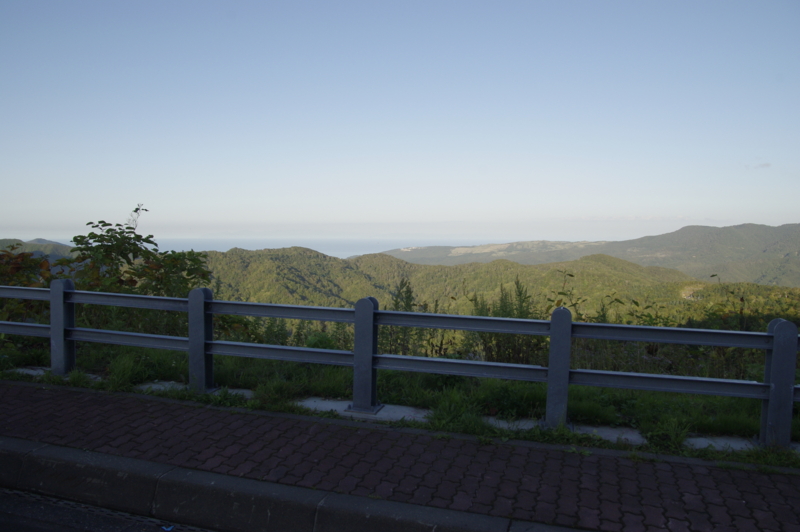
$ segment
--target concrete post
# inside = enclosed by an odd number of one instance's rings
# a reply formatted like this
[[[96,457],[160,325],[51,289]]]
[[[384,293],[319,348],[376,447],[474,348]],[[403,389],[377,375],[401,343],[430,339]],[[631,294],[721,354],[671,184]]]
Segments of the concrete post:
[[[348,407],[346,411],[373,414],[377,413],[383,406],[377,401],[377,371],[373,367],[373,355],[377,354],[378,328],[375,318],[375,313],[379,308],[378,301],[371,296],[358,301],[355,307],[354,346],[353,402]]]
[[[566,423],[567,419],[568,387],[569,379],[571,344],[571,335],[572,317],[569,309],[560,306],[552,313],[550,325],[550,349],[549,354],[545,426],[552,429]]]
[[[65,294],[75,290],[74,282],[70,279],[53,280],[50,287],[50,334],[51,356],[51,370],[53,374],[64,376],[74,369],[76,353],[75,348],[75,342],[66,338],[67,330],[75,327],[75,312],[74,303],[68,302]]]
[[[794,323],[781,319],[771,321],[767,331],[773,335],[773,349],[767,351],[765,367],[765,383],[770,384],[769,399],[762,403],[761,429],[759,439],[761,445],[768,446],[789,447],[791,440],[792,411],[794,404],[794,386],[798,345],[798,329]]]
[[[212,314],[207,311],[207,303],[213,300],[213,292],[207,288],[196,288],[191,291],[188,298],[188,313],[189,347],[188,351],[189,363],[189,388],[198,393],[206,393],[214,388],[213,369],[213,355],[206,354],[206,342],[213,341],[213,329]]]

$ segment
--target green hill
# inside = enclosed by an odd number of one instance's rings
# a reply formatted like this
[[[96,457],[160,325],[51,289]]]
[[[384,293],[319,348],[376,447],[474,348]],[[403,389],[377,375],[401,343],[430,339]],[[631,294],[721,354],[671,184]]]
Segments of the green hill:
[[[605,254],[645,266],[657,266],[676,269],[699,279],[707,280],[714,272],[728,282],[743,282],[800,287],[800,224],[788,224],[777,227],[753,224],[725,227],[688,226],[671,233],[618,242],[570,242],[536,241],[465,247],[424,247],[389,250],[383,253],[417,264],[451,265],[507,259],[522,264],[540,264],[575,260],[588,255]]]
[[[3,249],[11,245],[20,244],[20,247],[16,250],[19,252],[32,252],[36,255],[48,255],[53,261],[70,255],[71,246],[43,239],[36,239],[26,242],[19,239],[0,239],[0,249]]]
[[[383,309],[392,308],[392,299],[401,280],[408,279],[417,304],[439,312],[457,314],[474,314],[474,296],[491,302],[500,300],[501,287],[512,291],[517,278],[526,289],[539,316],[546,317],[549,297],[565,304],[578,300],[581,312],[590,317],[615,298],[622,302],[613,304],[612,315],[638,323],[669,325],[688,323],[709,328],[750,327],[762,331],[771,318],[782,317],[800,322],[800,289],[747,283],[726,283],[701,281],[677,270],[655,266],[644,266],[603,254],[584,256],[577,260],[545,264],[525,265],[507,260],[446,266],[413,264],[385,254],[373,254],[347,259],[331,257],[309,249],[296,247],[253,251],[233,249],[226,253],[209,252],[208,264],[218,281],[215,298],[224,300],[341,307],[352,307],[359,298],[375,296]]]
[[[365,272],[361,271],[348,261],[328,256],[306,248],[293,247],[280,249],[269,249],[253,251],[234,248],[226,252],[208,251],[208,265],[221,284],[215,296],[219,299],[290,304],[317,305],[338,307],[349,306],[362,297],[386,295],[386,291],[381,289]]]
[[[251,251],[236,248],[226,252],[209,252],[208,264],[220,283],[216,298],[246,301],[331,306],[352,306],[360,297],[371,296],[378,298],[384,309],[391,301],[391,294],[401,279],[408,278],[419,300],[432,304],[437,300],[452,312],[467,313],[471,310],[470,295],[477,293],[489,298],[497,296],[501,285],[510,286],[517,278],[542,300],[546,294],[563,289],[565,269],[575,276],[567,279],[568,286],[590,300],[586,304],[592,307],[605,295],[615,292],[638,298],[655,297],[676,301],[687,287],[700,285],[696,279],[675,270],[657,267],[645,267],[605,255],[591,255],[575,261],[542,265],[524,265],[502,259],[487,264],[475,263],[452,266],[439,266],[412,264],[384,254],[366,255],[351,259],[337,259],[309,249],[293,247],[283,249]]]

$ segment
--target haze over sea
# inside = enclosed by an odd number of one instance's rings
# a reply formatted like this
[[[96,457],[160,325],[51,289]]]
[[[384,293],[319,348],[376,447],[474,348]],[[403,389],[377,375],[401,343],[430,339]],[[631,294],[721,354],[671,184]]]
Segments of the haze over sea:
[[[298,246],[312,249],[330,256],[344,258],[411,246],[423,247],[428,246],[464,246],[485,244],[489,243],[478,239],[395,239],[391,238],[379,239],[339,239],[335,238],[323,239],[283,238],[221,238],[215,239],[166,238],[157,240],[162,251],[172,250],[179,251],[191,250],[200,251],[226,251],[235,247],[252,250],[279,248]]]

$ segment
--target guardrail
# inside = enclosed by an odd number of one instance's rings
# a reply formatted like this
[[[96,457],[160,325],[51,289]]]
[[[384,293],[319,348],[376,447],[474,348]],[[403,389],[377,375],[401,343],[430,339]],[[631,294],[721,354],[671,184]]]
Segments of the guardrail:
[[[190,388],[201,393],[213,388],[213,354],[353,367],[353,401],[349,408],[352,412],[377,413],[382,407],[377,396],[377,370],[383,369],[548,383],[544,426],[553,428],[566,422],[568,386],[577,385],[750,398],[763,400],[759,441],[762,445],[787,447],[790,443],[793,405],[800,400],[800,386],[794,385],[799,332],[795,323],[782,319],[773,319],[765,333],[689,329],[607,324],[573,323],[569,309],[559,308],[554,311],[550,321],[487,317],[380,311],[377,300],[370,297],[359,300],[353,309],[346,309],[215,301],[209,288],[194,289],[186,299],[76,291],[71,280],[56,280],[49,289],[0,287],[0,298],[50,301],[50,325],[0,321],[0,333],[51,338],[51,372],[64,376],[75,367],[75,343],[81,341],[184,351],[188,352]],[[570,369],[571,338],[579,338],[761,349],[765,351],[764,382],[666,375]],[[503,363],[419,357],[377,353],[378,325],[550,336],[548,367]],[[270,345],[213,340],[213,318],[216,314],[342,322],[354,324],[354,350],[349,351]],[[88,304],[188,312],[188,338],[81,328],[75,327],[75,304]]]

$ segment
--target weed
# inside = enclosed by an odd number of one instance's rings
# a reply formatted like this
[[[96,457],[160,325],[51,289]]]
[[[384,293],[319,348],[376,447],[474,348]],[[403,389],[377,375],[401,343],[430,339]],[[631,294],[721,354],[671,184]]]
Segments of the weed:
[[[661,420],[651,428],[642,431],[644,436],[647,440],[647,445],[655,450],[661,450],[679,454],[683,449],[683,443],[689,432],[689,424],[674,417],[666,417]]]
[[[578,454],[582,456],[589,456],[592,454],[590,450],[584,449],[580,449],[574,446],[573,446],[565,452],[571,453]]]
[[[61,376],[55,374],[49,371],[47,371],[41,376],[37,379],[37,381],[45,384],[60,385],[65,384],[65,378]]]
[[[426,429],[430,429],[428,423],[424,421],[410,420],[405,418],[401,418],[403,419],[383,422],[381,423],[387,426],[397,428],[403,428]]]
[[[245,396],[241,394],[230,392],[228,388],[224,387],[213,394],[202,394],[204,398],[203,402],[216,406],[231,407],[246,407],[250,400]]]
[[[750,449],[743,451],[731,453],[732,460],[760,464],[765,466],[786,467],[800,469],[800,453],[791,449],[771,448],[764,448],[760,447]]]
[[[67,379],[68,384],[73,387],[87,388],[91,388],[93,385],[93,381],[86,373],[79,370],[73,370],[68,374]]]

